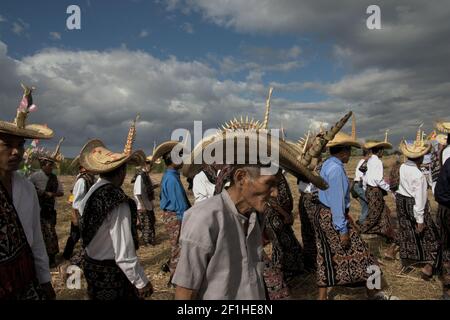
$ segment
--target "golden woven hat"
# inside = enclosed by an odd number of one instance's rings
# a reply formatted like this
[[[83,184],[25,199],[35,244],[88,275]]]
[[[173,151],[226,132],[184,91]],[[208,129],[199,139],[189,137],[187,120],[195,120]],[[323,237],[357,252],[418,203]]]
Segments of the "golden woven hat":
[[[385,135],[385,140],[383,141],[374,141],[366,142],[363,147],[364,147],[364,149],[380,148],[385,149],[392,149],[393,147],[393,145],[392,144],[388,142],[388,134],[389,130],[386,130]]]
[[[425,141],[424,139],[424,135],[419,126],[419,129],[416,135],[416,140],[412,143],[408,143],[404,140],[400,143],[399,148],[400,152],[408,158],[413,159],[419,158],[429,153],[431,148],[431,144],[429,141]]]
[[[361,144],[351,136],[343,132],[338,132],[333,139],[327,143],[327,147],[344,146],[349,146],[357,148],[361,148]]]
[[[450,122],[439,121],[437,122],[436,123],[436,128],[441,132],[449,134],[450,132]]]
[[[278,165],[304,181],[311,182],[320,189],[324,189],[328,188],[327,183],[319,176],[314,175],[310,170],[303,166],[297,158],[297,152],[281,139],[277,139],[278,144],[272,146],[270,133],[255,131],[225,131],[213,136],[208,137],[199,143],[191,154],[189,161],[186,162],[182,170],[183,175],[189,178],[194,177],[201,169],[206,157],[215,151],[221,152],[223,156],[222,161],[224,163],[239,164],[255,164],[262,165],[261,160],[257,156],[261,147],[264,146],[268,148],[264,153],[269,156],[278,154]],[[228,159],[227,153],[232,151],[226,147],[233,146],[233,159]],[[241,148],[245,148],[243,154]]]
[[[127,163],[131,163],[136,165],[140,165],[144,163],[146,158],[144,153],[142,150],[132,151],[132,147],[136,136],[136,129],[135,125],[139,117],[139,114],[132,124],[130,128],[124,150],[122,153],[115,153],[106,148],[102,141],[97,139],[91,140],[83,147],[80,153],[80,164],[88,171],[98,174],[110,172]]]
[[[113,152],[106,148],[104,144],[99,139],[95,139],[88,142],[81,151],[80,158],[80,164],[88,171],[99,174],[109,172],[114,170],[126,163],[133,163],[137,165],[142,164],[145,160],[145,153],[140,149],[129,154]]]
[[[173,140],[169,140],[162,143],[155,148],[154,151],[153,155],[151,157],[151,161],[155,163],[162,157],[168,153],[170,153],[174,147],[181,143],[178,141]]]
[[[0,121],[0,133],[3,133],[16,136],[22,137],[28,139],[49,139],[53,137],[53,131],[47,127],[43,125],[33,124],[26,124],[26,120],[29,113],[34,111],[37,107],[33,104],[32,93],[34,87],[29,88],[21,83],[23,90],[24,88],[24,93],[18,108],[14,122]]]

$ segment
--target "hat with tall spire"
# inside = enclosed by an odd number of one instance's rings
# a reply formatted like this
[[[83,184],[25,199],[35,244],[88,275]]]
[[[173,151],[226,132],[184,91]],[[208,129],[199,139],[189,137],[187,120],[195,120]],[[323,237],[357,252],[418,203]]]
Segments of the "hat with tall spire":
[[[424,133],[421,129],[422,125],[418,129],[414,143],[409,143],[405,140],[401,141],[399,148],[400,152],[408,158],[413,159],[419,158],[425,155],[430,152],[431,147],[431,143],[427,140],[424,139]]]
[[[133,146],[136,135],[136,123],[139,118],[138,114],[130,127],[124,149],[122,153],[113,152],[106,148],[102,141],[95,139],[88,142],[81,150],[79,162],[84,168],[93,173],[106,173],[114,170],[127,163],[141,164],[145,162],[145,153],[141,150],[133,151]]]
[[[21,83],[24,93],[17,109],[16,117],[13,122],[1,121],[0,119],[0,133],[4,133],[29,139],[49,139],[53,137],[53,131],[44,125],[32,124],[26,124],[29,113],[36,111],[37,109],[36,105],[33,102],[32,93],[35,88],[33,87],[28,87]]]
[[[389,142],[388,141],[388,134],[389,130],[388,128],[385,132],[385,137],[384,141],[373,141],[367,142],[364,144],[364,148],[367,149],[379,148],[386,149],[392,149],[393,147],[391,143]]]

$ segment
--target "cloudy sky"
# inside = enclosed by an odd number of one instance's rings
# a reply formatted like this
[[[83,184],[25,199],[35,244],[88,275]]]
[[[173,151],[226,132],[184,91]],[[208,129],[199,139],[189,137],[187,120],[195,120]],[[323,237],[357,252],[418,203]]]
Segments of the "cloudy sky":
[[[39,110],[30,116],[30,122],[45,123],[55,131],[55,140],[43,144],[53,147],[62,135],[67,138],[63,150],[67,157],[75,155],[89,138],[100,138],[113,150],[120,151],[125,141],[130,121],[137,113],[141,113],[136,142],[138,147],[149,153],[153,145],[169,138],[175,128],[193,129],[193,120],[203,120],[203,130],[216,127],[236,115],[249,115],[257,119],[262,119],[268,87],[273,86],[271,127],[284,127],[289,139],[298,139],[305,131],[321,122],[332,123],[350,109],[356,113],[358,137],[380,139],[389,127],[392,141],[397,144],[402,137],[413,137],[418,126],[423,123],[427,134],[431,131],[435,120],[449,118],[450,100],[450,7],[447,0],[424,1],[420,0],[383,1],[347,0],[336,1],[270,0],[121,0],[43,1],[1,0],[0,9],[0,119],[13,120],[22,93],[20,82],[36,86],[34,97]],[[368,30],[366,7],[376,3],[381,9],[381,30]],[[77,4],[81,10],[81,30],[67,30],[67,6]]]

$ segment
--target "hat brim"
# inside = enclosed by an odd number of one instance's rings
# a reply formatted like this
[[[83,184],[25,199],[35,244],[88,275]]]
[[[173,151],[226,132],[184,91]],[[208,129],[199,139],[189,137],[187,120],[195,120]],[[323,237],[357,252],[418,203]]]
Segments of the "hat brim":
[[[419,158],[429,153],[431,149],[431,144],[427,143],[423,148],[419,149],[415,148],[415,150],[408,146],[405,142],[406,141],[402,141],[399,146],[399,149],[402,154],[408,158],[413,159]]]
[[[343,132],[337,132],[331,141],[329,141],[326,145],[326,147],[347,146],[358,148],[361,148],[361,144],[351,136]]]
[[[369,150],[370,149],[377,148],[388,149],[392,149],[393,147],[391,143],[387,142],[368,142],[364,144],[364,148]]]
[[[21,137],[28,139],[51,139],[54,135],[53,131],[49,128],[42,125],[34,124],[26,125],[25,128],[19,128],[13,123],[4,121],[0,121],[0,132],[3,133],[16,136]]]
[[[450,132],[450,122],[446,122],[440,121],[441,122],[436,122],[436,127],[438,130],[438,131],[449,134]]]
[[[193,178],[202,168],[205,157],[205,151],[207,156],[211,155],[211,151],[218,150],[222,152],[223,158],[221,159],[222,163],[235,164],[240,165],[262,165],[259,159],[252,159],[252,152],[258,152],[261,145],[267,147],[269,151],[266,156],[278,155],[278,165],[303,181],[312,183],[320,189],[324,189],[328,188],[327,183],[319,176],[315,175],[298,161],[298,152],[282,140],[277,140],[278,144],[272,146],[271,142],[270,135],[266,134],[261,135],[256,132],[226,132],[213,138],[209,138],[205,141],[200,142],[196,147],[182,168],[183,175],[189,178]],[[228,159],[227,154],[227,146],[233,146],[233,151],[234,159]],[[245,154],[238,153],[237,149],[245,144]],[[254,163],[250,160],[255,160]]]
[[[154,152],[152,156],[152,162],[155,162],[162,157],[168,153],[170,153],[174,147],[180,143],[179,141],[170,140],[160,144],[160,145],[156,147]]]
[[[143,151],[139,150],[135,151],[129,155],[115,153],[108,150],[103,143],[99,139],[95,139],[88,142],[82,149],[80,153],[80,165],[84,167],[87,170],[93,173],[100,174],[110,172],[118,168],[123,165],[128,163],[137,165],[145,163],[145,155]],[[107,153],[117,155],[116,159],[111,158],[100,161],[94,155],[96,152],[96,150],[103,150]]]

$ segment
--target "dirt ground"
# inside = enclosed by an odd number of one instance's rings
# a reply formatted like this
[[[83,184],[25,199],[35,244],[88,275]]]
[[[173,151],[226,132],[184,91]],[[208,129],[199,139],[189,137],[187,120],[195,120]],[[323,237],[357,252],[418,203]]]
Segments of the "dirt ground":
[[[425,281],[420,278],[418,267],[408,272],[400,272],[402,268],[399,260],[393,261],[388,261],[381,258],[380,251],[386,249],[387,245],[377,236],[365,238],[372,252],[380,260],[385,282],[385,291],[403,300],[439,299],[441,292],[441,284],[436,277],[430,281]],[[146,272],[154,287],[154,293],[150,299],[157,300],[174,299],[174,289],[167,287],[169,276],[160,270],[162,264],[168,259],[170,252],[170,244],[161,221],[161,212],[159,208],[159,196],[155,202],[156,212],[156,229],[157,245],[149,247],[141,247],[137,253]],[[66,195],[57,201],[58,220],[57,231],[61,251],[63,250],[70,228],[70,206],[67,202],[68,194],[74,183],[74,176],[61,176],[59,180],[63,183]],[[86,299],[86,285],[83,279],[81,289],[68,289],[60,278],[56,269],[52,269],[52,279],[57,295],[57,299]],[[292,293],[294,299],[316,299],[317,293],[314,275],[307,275],[298,279]],[[330,298],[338,300],[366,299],[365,289],[335,288],[330,290]],[[289,174],[288,178],[295,201],[294,210],[295,221],[293,226],[296,236],[301,240],[298,212],[298,201],[299,195],[296,185],[296,179]],[[359,158],[355,156],[346,166],[347,173],[351,178],[354,174],[354,169]],[[389,195],[386,199],[395,223],[396,218],[395,203],[393,197]],[[352,198],[351,209],[351,214],[354,218],[359,216],[360,208],[359,203]],[[130,182],[131,177],[127,177],[124,186],[124,190],[128,195],[132,196],[132,186]],[[430,192],[429,196],[433,217],[437,210],[437,206]],[[393,158],[388,157],[383,160],[385,164],[385,174],[393,162]],[[152,180],[157,183],[161,181],[162,174],[152,174]],[[192,192],[187,192],[192,204],[193,198]],[[187,181],[182,177],[183,184],[187,190]],[[270,252],[270,247],[266,248]]]

